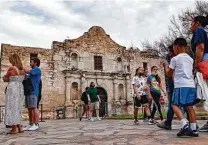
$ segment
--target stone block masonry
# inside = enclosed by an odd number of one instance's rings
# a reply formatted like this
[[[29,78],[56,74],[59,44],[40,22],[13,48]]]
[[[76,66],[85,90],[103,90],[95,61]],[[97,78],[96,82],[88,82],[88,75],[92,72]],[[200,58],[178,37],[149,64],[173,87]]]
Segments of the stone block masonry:
[[[131,86],[131,80],[135,73],[136,68],[140,67],[146,67],[150,73],[151,66],[155,65],[159,67],[159,75],[161,76],[163,85],[165,88],[164,72],[160,63],[161,58],[157,54],[155,51],[141,51],[138,49],[129,48],[129,49],[114,42],[106,32],[100,27],[94,26],[87,31],[80,37],[76,39],[69,39],[62,41],[64,42],[52,41],[52,49],[19,46],[15,46],[8,44],[2,44],[1,47],[0,73],[2,78],[5,74],[10,64],[8,59],[11,54],[16,53],[20,55],[24,65],[24,67],[29,68],[30,57],[38,57],[41,61],[42,76],[43,86],[42,95],[43,95],[41,103],[43,103],[44,111],[44,118],[55,118],[56,115],[55,110],[57,106],[66,106],[66,117],[76,117],[76,108],[80,103],[80,98],[81,94],[92,81],[95,82],[98,87],[99,92],[102,99],[102,106],[106,106],[108,109],[101,108],[101,115],[107,114],[111,114],[114,112],[113,108],[117,107],[117,113],[132,113],[132,109]],[[0,104],[4,104],[4,90],[7,83],[4,83],[1,79],[0,88]],[[27,114],[23,114],[26,118]]]

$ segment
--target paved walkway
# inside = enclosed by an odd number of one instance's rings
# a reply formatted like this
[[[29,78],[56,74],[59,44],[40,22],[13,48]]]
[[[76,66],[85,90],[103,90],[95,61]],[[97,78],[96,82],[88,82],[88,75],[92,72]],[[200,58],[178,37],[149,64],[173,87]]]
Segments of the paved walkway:
[[[179,126],[176,121],[174,123],[172,131],[165,131],[158,128],[154,125],[149,126],[146,122],[141,122],[140,125],[134,125],[132,120],[106,120],[91,122],[85,120],[81,122],[77,120],[67,120],[49,120],[45,122],[40,124],[41,128],[37,131],[33,132],[26,132],[21,134],[11,135],[6,135],[6,130],[3,124],[0,124],[0,144],[3,145],[51,145],[55,144],[66,145],[140,145],[138,144],[147,145],[158,145],[162,144],[171,145],[208,145],[208,133],[201,133],[199,138],[177,138],[176,134],[178,131]],[[206,121],[200,121],[199,124],[202,125]]]

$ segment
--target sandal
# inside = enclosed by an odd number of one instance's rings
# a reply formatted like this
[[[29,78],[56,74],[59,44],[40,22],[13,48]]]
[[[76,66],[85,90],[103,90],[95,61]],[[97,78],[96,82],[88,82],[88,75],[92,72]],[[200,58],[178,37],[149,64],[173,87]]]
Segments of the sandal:
[[[18,126],[18,132],[20,133],[24,133],[24,131],[22,127],[22,125]]]

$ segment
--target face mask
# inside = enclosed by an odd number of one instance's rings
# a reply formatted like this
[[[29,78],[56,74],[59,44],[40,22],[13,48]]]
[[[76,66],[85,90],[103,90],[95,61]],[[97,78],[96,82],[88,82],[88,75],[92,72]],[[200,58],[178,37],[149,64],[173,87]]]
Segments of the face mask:
[[[144,73],[139,73],[139,76],[142,76],[143,74]]]

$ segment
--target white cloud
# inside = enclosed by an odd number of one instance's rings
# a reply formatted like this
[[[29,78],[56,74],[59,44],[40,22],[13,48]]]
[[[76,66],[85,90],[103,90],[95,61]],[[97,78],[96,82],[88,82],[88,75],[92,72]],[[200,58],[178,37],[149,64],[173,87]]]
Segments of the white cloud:
[[[0,43],[8,43],[16,45],[23,45],[50,48],[52,41],[63,41],[68,36],[72,39],[80,36],[90,28],[91,26],[96,25],[103,27],[108,34],[118,43],[128,47],[133,41],[133,44],[140,47],[140,41],[146,39],[152,41],[158,38],[163,34],[167,32],[170,17],[174,14],[178,13],[185,8],[194,6],[194,1],[147,1],[125,0],[109,1],[111,0],[99,1],[46,1],[35,0],[31,1],[20,2],[16,1],[0,1]]]

